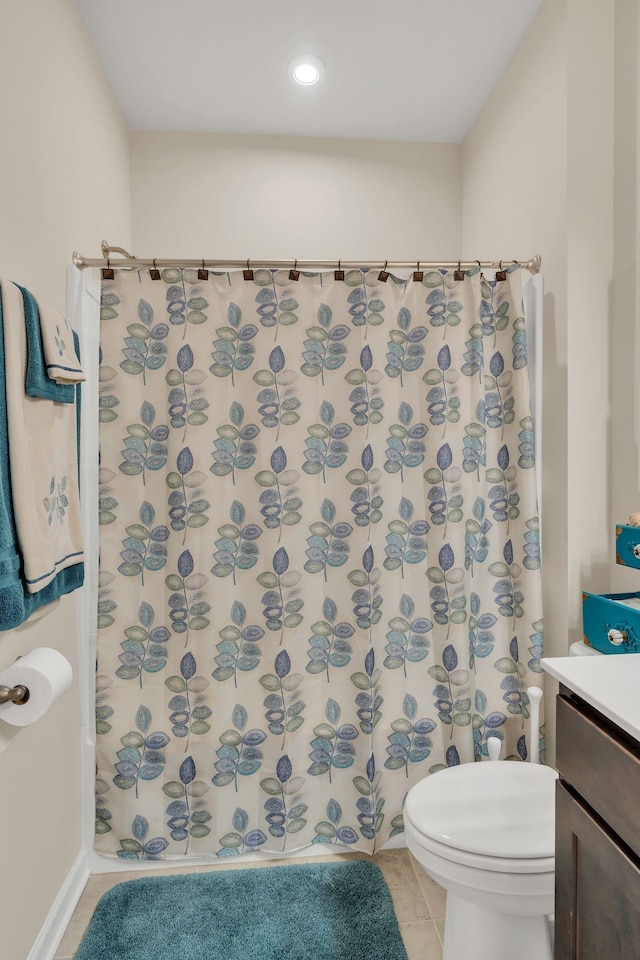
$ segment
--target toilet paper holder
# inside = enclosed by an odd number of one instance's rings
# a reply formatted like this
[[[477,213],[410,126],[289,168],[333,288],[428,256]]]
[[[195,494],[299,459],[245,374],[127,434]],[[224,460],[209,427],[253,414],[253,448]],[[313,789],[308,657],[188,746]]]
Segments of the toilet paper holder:
[[[9,687],[5,685],[0,685],[0,704],[11,702],[17,705],[21,705],[28,702],[30,694],[28,687],[22,684],[20,684],[13,687]]]

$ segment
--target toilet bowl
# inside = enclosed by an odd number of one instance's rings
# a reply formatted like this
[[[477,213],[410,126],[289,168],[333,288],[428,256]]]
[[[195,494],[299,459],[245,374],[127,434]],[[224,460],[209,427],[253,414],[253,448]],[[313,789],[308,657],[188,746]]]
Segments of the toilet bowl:
[[[556,771],[538,764],[510,762],[489,762],[461,765],[442,770],[416,784],[407,795],[404,810],[405,833],[408,849],[429,875],[447,891],[443,960],[552,960],[548,919],[554,908],[554,812]]]

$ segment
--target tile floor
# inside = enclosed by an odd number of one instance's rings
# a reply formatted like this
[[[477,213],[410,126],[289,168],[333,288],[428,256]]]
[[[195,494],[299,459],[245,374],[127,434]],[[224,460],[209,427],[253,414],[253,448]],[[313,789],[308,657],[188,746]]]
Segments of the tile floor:
[[[393,849],[378,853],[371,859],[381,870],[391,893],[397,917],[409,960],[441,960],[444,922],[445,893],[417,864],[406,849]],[[99,899],[110,888],[120,882],[151,875],[146,871],[94,875],[90,878],[60,944],[54,960],[72,960],[79,945]],[[287,863],[322,862],[336,861],[359,857],[359,854],[340,854],[333,856],[298,858],[292,861],[284,860],[244,864],[228,863],[188,868],[163,868],[153,872],[154,876],[185,872],[200,872],[212,869],[220,870],[269,866],[283,866]]]

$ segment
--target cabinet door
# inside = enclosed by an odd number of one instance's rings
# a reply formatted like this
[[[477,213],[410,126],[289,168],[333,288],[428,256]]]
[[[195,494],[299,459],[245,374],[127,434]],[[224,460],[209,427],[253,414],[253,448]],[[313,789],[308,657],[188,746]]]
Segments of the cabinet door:
[[[558,782],[556,812],[556,881],[555,960],[638,960],[640,956],[640,864],[632,854],[626,852],[562,783]]]

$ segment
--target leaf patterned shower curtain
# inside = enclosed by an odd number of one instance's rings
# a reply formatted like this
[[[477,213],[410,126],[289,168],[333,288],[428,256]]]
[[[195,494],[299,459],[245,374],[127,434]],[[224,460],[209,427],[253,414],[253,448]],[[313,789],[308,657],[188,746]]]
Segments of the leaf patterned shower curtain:
[[[448,765],[485,759],[489,734],[503,739],[503,757],[525,760],[529,735],[527,685],[538,680],[542,641],[539,539],[521,273],[516,267],[498,279],[478,272],[430,271],[420,282],[391,275],[385,284],[374,270],[350,270],[340,282],[329,272],[301,274],[297,282],[282,270],[218,273],[172,268],[153,281],[148,271],[118,273],[103,285],[100,385],[100,565],[97,700],[97,850],[128,859],[238,855],[252,850],[290,851],[316,842],[371,852],[402,829],[402,802],[414,782]]]

